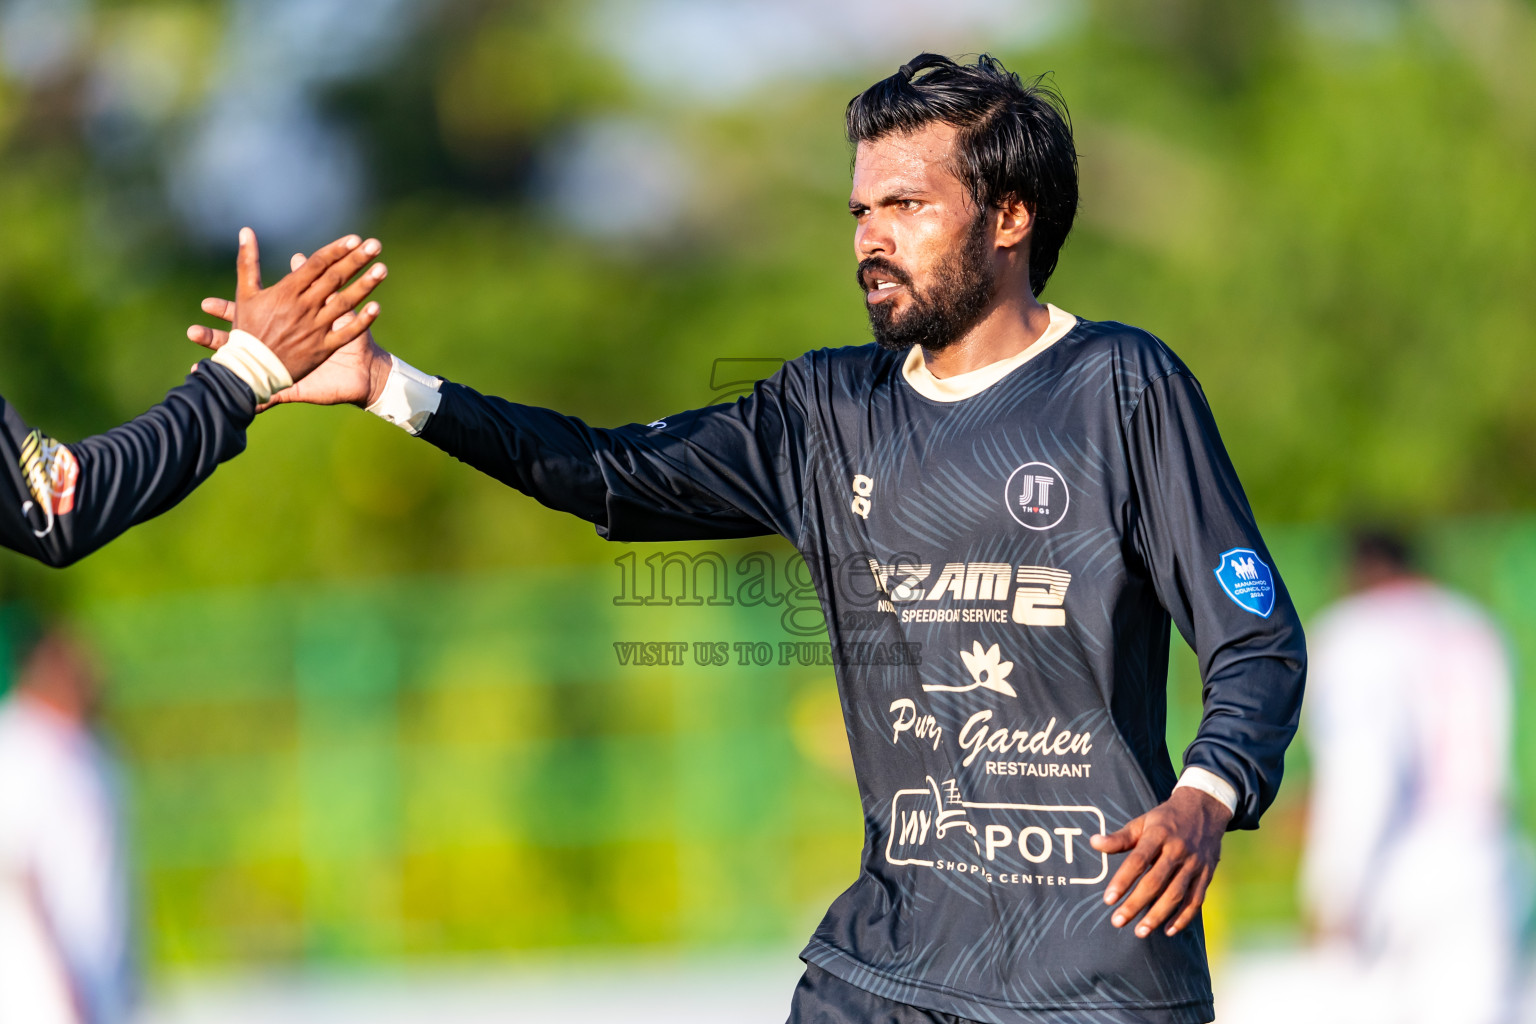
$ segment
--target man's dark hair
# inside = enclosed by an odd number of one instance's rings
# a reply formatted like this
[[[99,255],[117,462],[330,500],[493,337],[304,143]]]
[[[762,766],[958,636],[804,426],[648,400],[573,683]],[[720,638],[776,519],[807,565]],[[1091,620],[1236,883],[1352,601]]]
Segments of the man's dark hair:
[[[1386,566],[1398,572],[1409,572],[1415,569],[1417,561],[1413,545],[1403,533],[1390,527],[1374,524],[1356,527],[1351,531],[1350,542],[1351,558],[1355,564],[1372,563]]]
[[[851,99],[845,114],[847,137],[853,145],[895,134],[906,134],[940,121],[956,128],[956,170],[979,210],[994,208],[1017,198],[1029,207],[1035,219],[1030,240],[1030,286],[1038,296],[1056,267],[1058,255],[1072,226],[1078,203],[1077,159],[1067,107],[1060,95],[1037,78],[1027,84],[989,55],[981,54],[972,65],[963,65],[938,54],[922,53],[890,76]]]

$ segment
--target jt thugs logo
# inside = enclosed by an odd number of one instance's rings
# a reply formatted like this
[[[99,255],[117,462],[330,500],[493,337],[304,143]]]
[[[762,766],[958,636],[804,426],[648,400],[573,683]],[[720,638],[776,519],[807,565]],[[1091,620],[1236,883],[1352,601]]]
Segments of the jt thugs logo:
[[[1047,530],[1059,524],[1066,514],[1070,499],[1067,486],[1059,471],[1045,463],[1031,461],[1014,470],[1006,484],[1005,500],[1010,515],[1021,525],[1032,530]]]
[[[1224,552],[1214,572],[1220,584],[1229,597],[1242,608],[1262,617],[1269,617],[1275,602],[1275,585],[1270,569],[1252,549],[1238,548]]]

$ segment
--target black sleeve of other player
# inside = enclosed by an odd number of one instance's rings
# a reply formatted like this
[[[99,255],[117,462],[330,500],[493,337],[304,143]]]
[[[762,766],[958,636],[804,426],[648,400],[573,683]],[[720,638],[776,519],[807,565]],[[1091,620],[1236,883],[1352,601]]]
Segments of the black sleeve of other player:
[[[246,431],[256,412],[252,390],[226,368],[205,360],[160,403],[123,426],[63,447],[29,426],[12,406],[0,400],[0,544],[51,566],[64,567],[90,554],[132,526],[170,510],[224,462],[245,449]],[[57,492],[50,488],[50,476],[59,472]],[[61,494],[72,483],[72,495]]]
[[[574,417],[485,396],[465,386],[444,382],[440,406],[420,435],[444,451],[550,507],[595,523],[601,537],[618,541],[651,541],[747,537],[778,533],[794,539],[799,530],[802,447],[795,439],[805,430],[801,407],[792,397],[799,387],[799,368],[792,362],[737,403],[684,412],[649,425],[634,424],[614,429],[593,428]]]
[[[1197,736],[1184,754],[1184,765],[1204,767],[1234,786],[1239,800],[1230,828],[1254,828],[1276,794],[1283,774],[1284,753],[1298,725],[1306,668],[1305,643],[1300,621],[1256,526],[1247,501],[1199,385],[1185,373],[1175,372],[1148,385],[1130,419],[1128,437],[1137,504],[1136,547],[1147,565],[1160,600],[1198,657],[1203,684],[1203,717]],[[1228,597],[1214,573],[1222,554],[1235,548],[1251,548],[1269,566],[1274,577],[1275,602],[1267,618],[1250,611]]]

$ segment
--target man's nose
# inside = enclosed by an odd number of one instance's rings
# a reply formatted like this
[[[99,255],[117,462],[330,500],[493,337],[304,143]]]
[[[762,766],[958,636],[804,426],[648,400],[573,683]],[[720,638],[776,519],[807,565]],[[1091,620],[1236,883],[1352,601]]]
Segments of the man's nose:
[[[858,258],[862,259],[877,255],[889,257],[894,254],[894,244],[883,220],[877,214],[871,214],[858,224],[855,234],[855,247]]]

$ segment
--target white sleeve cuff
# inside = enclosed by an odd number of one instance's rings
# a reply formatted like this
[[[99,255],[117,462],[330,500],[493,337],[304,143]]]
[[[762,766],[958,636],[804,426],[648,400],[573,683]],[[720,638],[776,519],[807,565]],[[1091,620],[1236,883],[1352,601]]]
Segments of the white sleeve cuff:
[[[391,370],[380,396],[367,410],[414,435],[419,434],[441,403],[441,379],[423,373],[391,354]]]
[[[1175,788],[1187,787],[1196,789],[1213,797],[1223,804],[1235,816],[1237,807],[1237,793],[1233,786],[1217,775],[1201,767],[1191,766],[1185,768]]]
[[[250,387],[254,394],[258,405],[267,402],[273,394],[291,386],[294,382],[282,361],[256,337],[240,328],[231,331],[227,342],[211,356],[212,361],[226,367]]]

